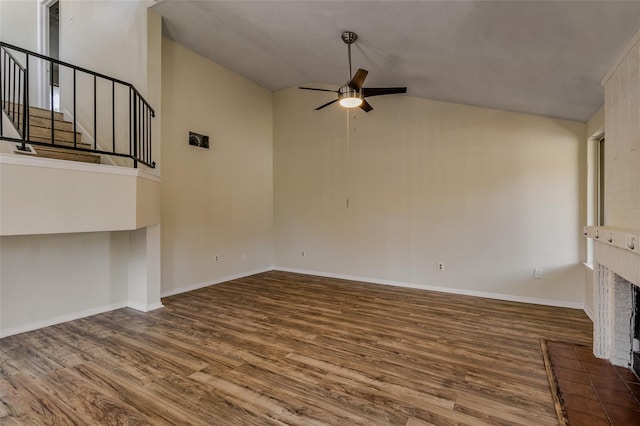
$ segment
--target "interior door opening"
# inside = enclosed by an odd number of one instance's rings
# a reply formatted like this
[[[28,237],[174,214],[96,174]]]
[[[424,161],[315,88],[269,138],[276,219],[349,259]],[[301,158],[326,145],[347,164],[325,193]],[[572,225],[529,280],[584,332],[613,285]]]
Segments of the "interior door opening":
[[[57,0],[48,7],[48,55],[55,59],[59,59],[59,54],[60,12],[60,4]],[[53,93],[52,106],[55,111],[60,111],[59,69],[59,65],[54,63],[49,72],[49,81],[50,89],[49,93]]]

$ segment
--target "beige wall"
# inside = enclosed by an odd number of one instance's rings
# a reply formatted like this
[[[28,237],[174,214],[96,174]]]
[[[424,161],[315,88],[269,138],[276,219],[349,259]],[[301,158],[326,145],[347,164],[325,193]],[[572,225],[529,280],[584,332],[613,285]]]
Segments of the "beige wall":
[[[214,282],[222,278],[270,267],[272,263],[272,222],[273,214],[272,157],[272,93],[166,38],[163,40],[162,65],[162,103],[163,107],[162,136],[162,288],[164,295]],[[210,150],[188,145],[188,131],[209,135]],[[215,263],[214,256],[219,255],[220,260]]]
[[[128,1],[124,0],[96,0],[92,1],[62,0],[60,4],[60,59],[75,65],[98,71],[109,76],[132,83],[146,95],[147,69],[147,1],[141,0]]]
[[[358,110],[351,119],[348,145],[346,135],[346,111],[333,107],[317,112],[312,109],[327,100],[315,93],[289,89],[274,94],[274,164],[276,267],[443,287],[453,290],[564,302],[572,306],[582,306],[584,295],[584,273],[581,263],[581,215],[580,177],[584,173],[579,160],[580,145],[585,141],[586,124],[400,96],[372,98],[373,112],[366,114]],[[533,268],[544,268],[543,280],[533,280]],[[436,271],[436,262],[445,263],[445,272]]]
[[[640,44],[638,35],[635,39],[636,44],[631,47],[622,61],[612,68],[612,71],[604,82],[605,92],[605,126],[606,130],[605,181],[605,225],[633,230],[640,230],[640,153],[640,129],[638,122],[640,115],[640,84],[637,83],[640,66]]]
[[[37,0],[2,0],[0,3],[0,40],[7,43],[33,51],[38,51],[38,4]]]
[[[17,236],[0,237],[0,336],[7,335],[126,305],[128,288],[128,232],[101,232],[47,235]]]
[[[38,0],[0,0],[0,40],[21,48],[37,52],[42,52],[41,31],[39,21],[39,17],[40,9]],[[38,59],[31,57],[29,64],[30,69],[29,80],[30,87],[36,87],[41,78],[44,79],[42,72],[39,68],[40,62]],[[23,67],[26,63],[26,56],[13,50],[12,54]],[[35,105],[39,100],[37,93],[31,95],[30,100],[31,104]]]

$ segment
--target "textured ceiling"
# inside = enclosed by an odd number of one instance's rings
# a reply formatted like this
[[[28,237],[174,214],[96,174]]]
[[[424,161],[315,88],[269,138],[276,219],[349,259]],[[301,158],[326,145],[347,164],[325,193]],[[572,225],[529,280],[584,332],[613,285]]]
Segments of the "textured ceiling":
[[[276,1],[209,1],[165,0],[154,5],[153,9],[162,16],[164,35],[271,90],[312,83],[343,84],[348,80],[347,48],[339,36],[346,30],[357,32],[359,37],[352,49],[353,69],[362,68],[370,71],[365,86],[408,86],[408,95],[419,97],[576,120],[585,121],[603,104],[603,90],[599,82],[640,26],[640,1]]]

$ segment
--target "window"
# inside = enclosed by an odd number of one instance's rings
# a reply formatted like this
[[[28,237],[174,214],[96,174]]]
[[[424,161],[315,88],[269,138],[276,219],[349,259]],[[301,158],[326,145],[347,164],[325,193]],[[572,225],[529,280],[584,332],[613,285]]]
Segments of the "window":
[[[605,140],[603,132],[599,133],[591,137],[588,142],[588,164],[587,205],[587,220],[586,224],[589,226],[604,226],[605,222],[605,211],[604,207],[605,195]],[[586,263],[590,265],[593,264],[593,259],[594,243],[592,239],[587,239],[587,250]]]
[[[605,140],[603,135],[597,140],[596,153],[596,169],[597,183],[596,204],[597,208],[596,213],[596,224],[599,226],[605,226],[605,211],[604,207],[605,193]]]

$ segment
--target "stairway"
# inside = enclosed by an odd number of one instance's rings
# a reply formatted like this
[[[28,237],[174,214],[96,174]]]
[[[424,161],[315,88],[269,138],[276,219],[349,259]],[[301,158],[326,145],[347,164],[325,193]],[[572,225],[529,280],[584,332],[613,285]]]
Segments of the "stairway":
[[[29,107],[29,140],[35,142],[40,142],[48,144],[47,146],[41,145],[31,145],[36,153],[26,152],[16,150],[15,153],[55,159],[100,164],[101,160],[101,156],[87,152],[75,151],[63,148],[65,146],[70,147],[74,147],[74,141],[73,122],[65,121],[62,113],[58,112],[54,112],[54,131],[55,143],[51,144],[51,130],[52,126],[51,111],[44,109],[33,107]],[[93,147],[90,144],[82,142],[82,134],[76,131],[76,147],[90,149]],[[22,113],[18,119],[22,121]]]

